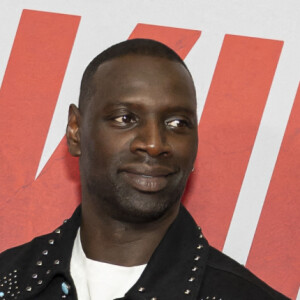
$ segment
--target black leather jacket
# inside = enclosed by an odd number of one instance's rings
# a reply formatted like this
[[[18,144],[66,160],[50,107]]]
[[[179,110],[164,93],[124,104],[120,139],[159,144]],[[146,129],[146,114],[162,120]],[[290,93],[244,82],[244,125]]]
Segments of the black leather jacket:
[[[122,299],[131,300],[176,300],[217,299],[228,300],[237,299],[248,300],[288,299],[265,284],[242,266],[209,245],[196,224],[183,205],[178,216],[153,254],[146,268],[137,282],[126,294]],[[29,243],[7,250],[0,255],[0,300],[16,299],[20,300],[31,299],[38,300],[77,299],[75,286],[70,274],[70,261],[74,242],[80,222],[81,209],[78,207],[71,218],[50,234],[38,237]]]

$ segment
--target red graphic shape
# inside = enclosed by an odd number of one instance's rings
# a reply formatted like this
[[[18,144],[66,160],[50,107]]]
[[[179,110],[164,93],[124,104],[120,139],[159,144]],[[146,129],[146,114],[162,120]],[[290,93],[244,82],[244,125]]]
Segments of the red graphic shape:
[[[299,203],[300,195],[300,122],[300,84],[297,93],[285,133],[267,194],[262,212],[247,262],[247,266],[263,279],[275,288],[281,291],[293,299],[296,299],[299,287],[300,269],[300,228],[298,225],[300,217]]]
[[[47,171],[52,170],[49,175],[45,169],[35,182],[35,176],[61,86],[80,20],[80,17],[60,14],[28,10],[24,10],[21,17],[0,93],[0,138],[1,142],[0,149],[1,164],[0,183],[0,194],[1,204],[0,217],[1,221],[0,230],[1,240],[0,251],[20,243],[27,241],[37,234],[46,232],[57,223],[57,218],[68,215],[72,209],[69,208],[69,204],[74,202],[73,192],[76,185],[70,184],[66,187],[59,185],[63,171],[67,174],[57,162],[65,154],[63,145],[48,164]]]
[[[199,125],[199,148],[194,172],[185,195],[185,200],[187,207],[202,227],[211,244],[221,250],[223,247],[252,149],[281,51],[284,42],[279,41],[230,35],[226,35],[222,47]]]
[[[186,29],[170,27],[152,25],[144,24],[137,24],[137,25],[131,34],[129,39],[140,38],[151,39],[159,41],[165,44],[175,51],[183,60],[190,51],[200,36],[202,31]]]

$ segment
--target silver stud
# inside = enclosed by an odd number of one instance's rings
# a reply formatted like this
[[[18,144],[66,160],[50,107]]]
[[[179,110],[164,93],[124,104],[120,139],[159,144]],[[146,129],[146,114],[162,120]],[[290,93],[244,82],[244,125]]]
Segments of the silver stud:
[[[17,269],[16,269],[12,272],[16,273],[17,271]]]
[[[201,238],[202,240],[203,236],[202,233],[201,235],[200,233],[199,238]]]
[[[188,289],[184,291],[184,294],[189,295],[191,291],[191,290]]]
[[[203,247],[203,245],[199,244],[197,247],[197,249],[202,249]]]
[[[137,290],[142,293],[143,292],[145,291],[145,288],[143,287],[141,287]]]
[[[12,276],[15,278],[17,278],[17,275]]]
[[[66,295],[62,295],[62,298],[66,298]]]
[[[159,298],[155,297],[152,297],[151,300],[157,300]]]
[[[51,239],[47,242],[51,245],[55,244],[54,243],[54,240],[52,239]]]
[[[51,270],[47,270],[46,273],[47,275],[51,273]]]
[[[211,299],[215,300],[217,298],[215,296]]]
[[[26,289],[26,291],[30,292],[32,289],[32,287],[31,286],[27,286]]]
[[[47,254],[48,256],[48,250],[45,250],[41,253],[46,256]]]
[[[190,277],[192,278],[188,278],[190,279],[187,281],[192,282],[195,280],[195,277]]]
[[[194,272],[198,270],[198,268],[196,266],[192,268],[193,273]]]
[[[55,230],[55,233],[60,234],[61,232],[60,228],[59,228]]]
[[[200,260],[200,256],[197,256],[193,259],[196,261]]]
[[[198,230],[201,230],[201,228],[202,227],[198,226]]]
[[[40,285],[44,282],[41,280],[40,280],[36,283],[39,285]]]
[[[43,266],[41,265],[43,264],[41,260],[39,260],[39,262],[38,260],[36,264],[39,266]]]
[[[207,296],[206,299],[209,299],[211,297]]]
[[[63,222],[64,224],[68,222],[68,219],[65,219]]]
[[[13,275],[11,274],[13,273],[9,273],[9,276]]]
[[[60,264],[60,260],[55,260],[54,263],[55,265],[59,265]]]

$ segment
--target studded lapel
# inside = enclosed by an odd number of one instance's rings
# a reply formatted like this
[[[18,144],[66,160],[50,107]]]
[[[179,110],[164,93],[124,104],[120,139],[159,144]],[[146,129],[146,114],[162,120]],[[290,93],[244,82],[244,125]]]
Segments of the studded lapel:
[[[195,222],[183,206],[182,206],[179,214],[176,220],[170,227],[167,233],[152,256],[147,266],[139,280],[130,290],[127,294],[128,299],[146,299],[152,300],[161,299],[184,300],[184,299],[191,300],[197,299],[203,276],[208,254],[208,244]]]

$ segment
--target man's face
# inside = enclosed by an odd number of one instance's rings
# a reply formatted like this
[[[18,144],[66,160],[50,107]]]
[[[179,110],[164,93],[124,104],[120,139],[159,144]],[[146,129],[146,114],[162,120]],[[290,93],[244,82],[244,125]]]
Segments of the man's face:
[[[113,217],[120,220],[132,222],[142,222],[157,219],[179,202],[195,159],[197,150],[197,132],[196,99],[193,83],[188,71],[180,63],[161,58],[138,55],[128,55],[103,63],[98,69],[93,78],[94,95],[85,109],[81,114],[81,125],[80,129],[81,145],[80,170],[83,189],[90,200]]]

